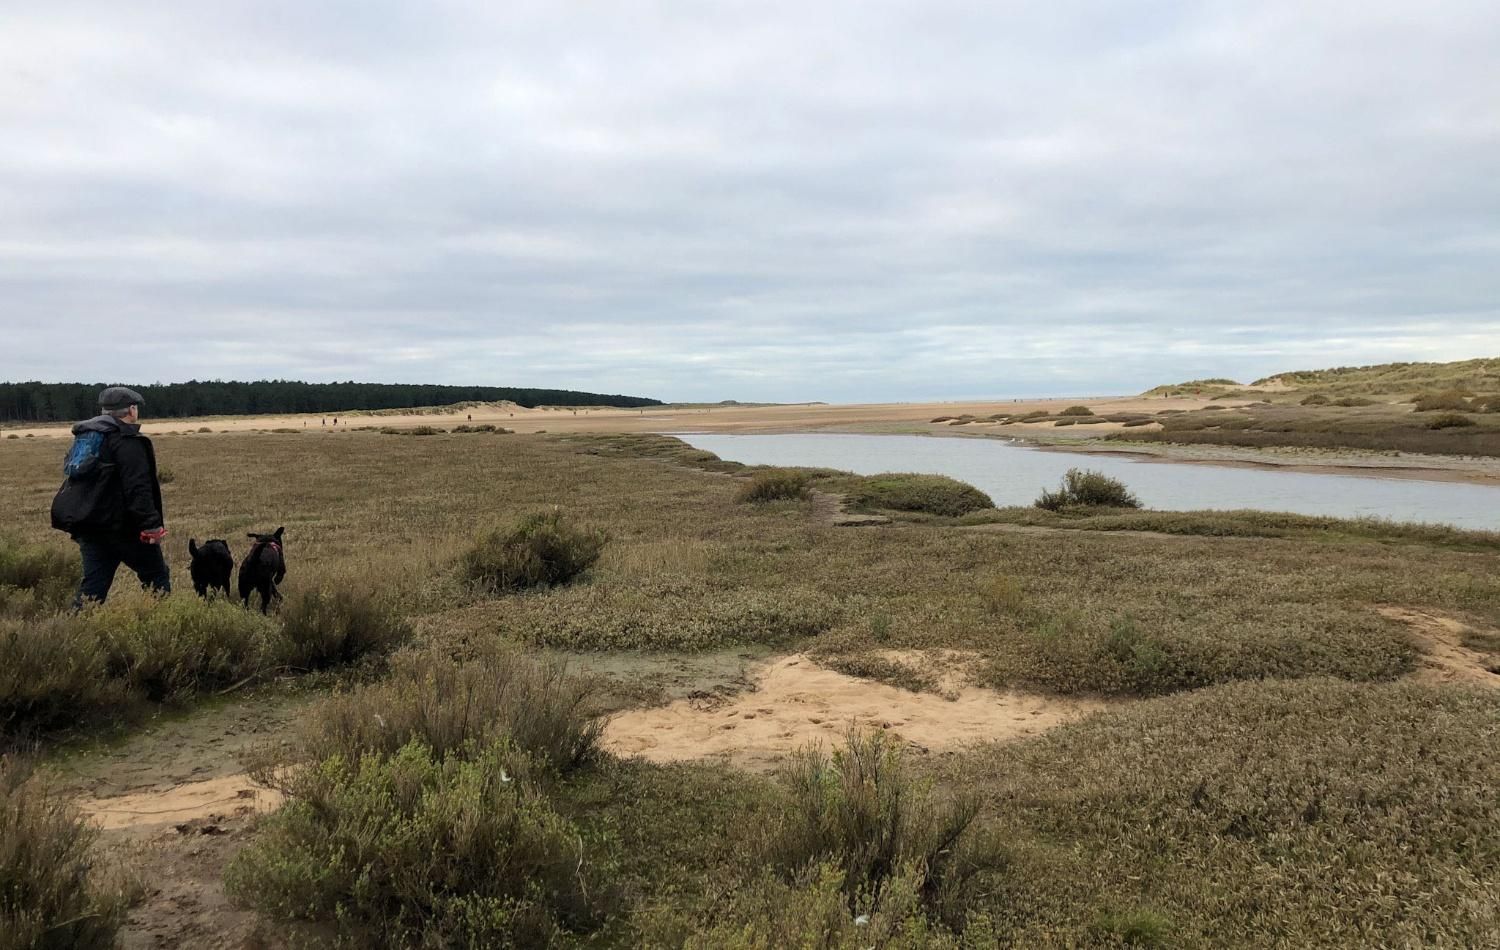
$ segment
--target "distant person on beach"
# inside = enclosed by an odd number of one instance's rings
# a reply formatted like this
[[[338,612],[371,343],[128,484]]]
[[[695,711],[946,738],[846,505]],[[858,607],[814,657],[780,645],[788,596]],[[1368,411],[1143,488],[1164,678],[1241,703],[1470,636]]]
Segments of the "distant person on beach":
[[[52,503],[52,526],[68,532],[81,548],[83,576],[74,606],[79,608],[87,601],[102,602],[107,597],[120,563],[130,568],[146,588],[163,593],[170,591],[170,571],[159,544],[167,534],[155,454],[151,441],[140,432],[139,415],[144,399],[132,389],[117,386],[105,389],[99,396],[100,415],[72,427],[75,439],[63,466],[67,479]]]

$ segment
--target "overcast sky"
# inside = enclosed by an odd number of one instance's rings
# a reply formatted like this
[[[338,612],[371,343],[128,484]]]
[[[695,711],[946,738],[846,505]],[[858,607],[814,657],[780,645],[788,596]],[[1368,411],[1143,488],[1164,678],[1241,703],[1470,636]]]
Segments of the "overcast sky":
[[[524,2],[10,2],[0,14],[0,379],[175,381],[198,377],[537,385],[686,399],[877,401],[1136,391],[1164,381],[1360,363],[1500,356],[1500,5],[1493,0],[1178,2]]]

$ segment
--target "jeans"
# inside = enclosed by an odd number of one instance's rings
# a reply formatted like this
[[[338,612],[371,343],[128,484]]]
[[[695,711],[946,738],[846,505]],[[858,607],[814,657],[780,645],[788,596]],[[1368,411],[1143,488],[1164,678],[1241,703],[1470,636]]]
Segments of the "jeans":
[[[83,577],[74,607],[79,609],[85,601],[104,601],[112,585],[118,567],[123,563],[135,573],[144,587],[164,594],[170,591],[170,572],[160,545],[147,544],[130,537],[91,537],[77,539],[82,555]]]

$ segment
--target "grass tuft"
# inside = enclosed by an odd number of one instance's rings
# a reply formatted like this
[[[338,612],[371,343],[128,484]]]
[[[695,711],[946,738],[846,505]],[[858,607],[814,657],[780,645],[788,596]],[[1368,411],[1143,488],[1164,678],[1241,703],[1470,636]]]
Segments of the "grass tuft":
[[[338,757],[354,762],[367,753],[390,755],[409,743],[419,743],[439,757],[486,747],[504,738],[539,766],[559,773],[573,770],[596,758],[604,725],[596,707],[596,692],[593,680],[568,675],[563,664],[532,659],[513,648],[492,645],[464,662],[427,651],[402,653],[393,659],[391,673],[378,683],[333,696],[313,711],[304,730],[297,757],[306,762]]]
[[[390,598],[376,593],[340,586],[296,590],[285,599],[278,614],[282,627],[276,650],[276,660],[280,664],[303,670],[319,670],[353,663],[366,657],[386,654],[407,641],[412,635],[411,626]]]
[[[926,910],[952,927],[961,928],[971,890],[983,877],[1005,867],[1006,855],[994,839],[977,833],[978,802],[969,796],[937,801],[931,787],[909,770],[898,747],[880,733],[849,733],[844,746],[829,755],[816,747],[803,750],[783,772],[785,795],[779,823],[769,833],[764,859],[787,880],[796,880],[825,864],[840,869],[844,896],[851,911],[863,897],[876,899],[893,879],[911,873]]]
[[[1070,469],[1065,474],[1063,483],[1057,491],[1044,490],[1035,503],[1035,507],[1051,511],[1057,511],[1070,507],[1141,508],[1140,501],[1118,480],[1095,471]]]
[[[809,496],[808,477],[806,473],[781,469],[756,472],[750,481],[739,489],[735,495],[735,501],[742,503],[763,503],[780,500],[802,500]]]
[[[559,508],[527,515],[508,529],[492,531],[482,536],[462,559],[462,571],[467,580],[480,590],[494,594],[529,588],[566,584],[582,574],[597,561],[607,541],[607,535],[602,529],[575,527],[567,522]]]

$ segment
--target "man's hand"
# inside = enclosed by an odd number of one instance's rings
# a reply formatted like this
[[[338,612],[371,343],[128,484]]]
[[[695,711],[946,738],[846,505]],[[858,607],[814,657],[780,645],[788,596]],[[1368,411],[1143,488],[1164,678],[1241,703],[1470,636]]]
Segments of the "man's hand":
[[[164,526],[154,529],[141,531],[139,537],[141,543],[156,545],[160,543],[163,538],[168,534],[167,530]]]

